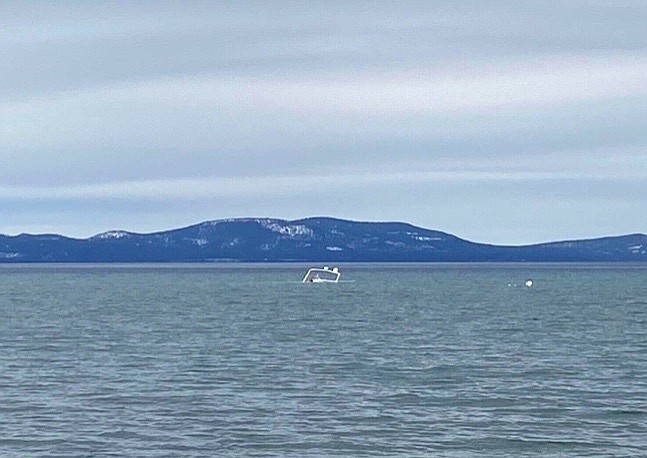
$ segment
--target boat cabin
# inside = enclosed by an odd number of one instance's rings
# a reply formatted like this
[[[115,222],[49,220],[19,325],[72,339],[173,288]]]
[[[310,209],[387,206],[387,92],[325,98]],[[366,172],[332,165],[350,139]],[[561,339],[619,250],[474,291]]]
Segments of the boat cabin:
[[[336,267],[331,268],[327,266],[322,267],[324,268],[312,268],[308,270],[304,277],[302,281],[304,283],[338,283],[341,275],[338,268]]]

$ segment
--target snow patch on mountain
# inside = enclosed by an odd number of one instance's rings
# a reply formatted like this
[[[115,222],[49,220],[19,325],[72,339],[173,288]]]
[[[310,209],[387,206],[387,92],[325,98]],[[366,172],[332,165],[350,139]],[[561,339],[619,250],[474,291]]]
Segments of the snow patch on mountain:
[[[256,218],[225,218],[221,219],[206,221],[200,224],[200,226],[213,227],[226,223],[240,223],[257,222],[262,221]],[[266,219],[266,221],[275,221],[273,220]]]
[[[441,237],[437,237],[419,236],[414,236],[413,238],[418,241],[441,241],[442,239]]]
[[[183,239],[201,247],[206,245],[210,242],[207,239],[203,238],[193,239],[195,238],[185,238]]]
[[[545,247],[556,248],[566,249],[575,247],[575,243],[571,241],[567,241],[563,242],[560,242],[548,243],[544,245]]]
[[[259,248],[260,248],[261,251],[269,251],[275,248],[276,246],[276,244],[272,244],[264,243],[265,244],[261,244]]]
[[[123,231],[108,231],[103,233],[95,235],[92,239],[118,239],[130,236],[129,232]]]
[[[0,259],[12,259],[16,258],[20,256],[20,253],[12,252],[0,252]]]
[[[291,237],[304,236],[312,236],[314,235],[313,231],[302,224],[295,225],[282,223],[276,220],[257,220],[258,223],[263,227],[277,233]]]

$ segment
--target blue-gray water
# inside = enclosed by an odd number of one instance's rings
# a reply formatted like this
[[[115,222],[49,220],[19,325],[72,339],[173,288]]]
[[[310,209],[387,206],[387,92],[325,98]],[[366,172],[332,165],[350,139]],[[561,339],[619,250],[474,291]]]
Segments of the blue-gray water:
[[[0,457],[63,456],[437,456],[441,457],[548,456],[647,456],[647,266],[345,266],[343,279],[355,281],[331,286],[298,284],[306,266],[0,266]],[[536,281],[533,289],[520,286],[527,277]]]

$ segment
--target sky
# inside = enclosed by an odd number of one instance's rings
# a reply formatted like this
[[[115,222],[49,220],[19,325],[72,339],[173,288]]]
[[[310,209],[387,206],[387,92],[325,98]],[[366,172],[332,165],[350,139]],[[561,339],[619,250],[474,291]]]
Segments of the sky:
[[[509,245],[647,231],[647,1],[369,1],[273,2],[80,2],[7,1],[0,3],[0,234],[55,232],[82,238],[111,229],[150,232],[221,218],[330,216],[367,221],[403,221],[483,242]]]

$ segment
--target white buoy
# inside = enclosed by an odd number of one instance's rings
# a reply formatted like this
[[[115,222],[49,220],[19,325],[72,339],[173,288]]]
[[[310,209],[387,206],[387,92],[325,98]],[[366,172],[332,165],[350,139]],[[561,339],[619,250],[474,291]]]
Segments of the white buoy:
[[[525,286],[529,288],[533,286],[534,282],[530,279],[527,279],[529,280],[526,280],[524,284],[525,284]]]

